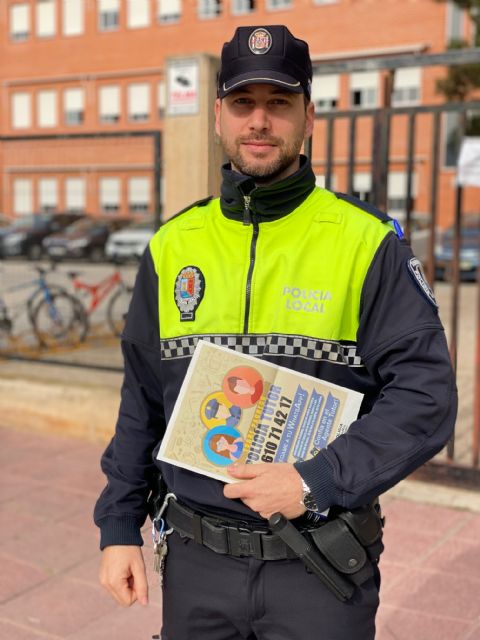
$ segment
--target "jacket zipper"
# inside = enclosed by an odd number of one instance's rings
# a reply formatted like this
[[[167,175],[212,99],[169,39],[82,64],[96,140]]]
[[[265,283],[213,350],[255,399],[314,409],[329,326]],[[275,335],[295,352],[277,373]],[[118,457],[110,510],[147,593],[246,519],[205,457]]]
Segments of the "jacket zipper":
[[[250,248],[250,254],[249,267],[247,276],[246,291],[244,325],[244,334],[248,333],[249,318],[251,299],[251,284],[255,262],[256,247],[259,231],[259,227],[258,223],[255,219],[250,210],[250,206],[251,196],[244,196],[244,209],[243,224],[247,225],[251,222],[253,226],[253,233]]]

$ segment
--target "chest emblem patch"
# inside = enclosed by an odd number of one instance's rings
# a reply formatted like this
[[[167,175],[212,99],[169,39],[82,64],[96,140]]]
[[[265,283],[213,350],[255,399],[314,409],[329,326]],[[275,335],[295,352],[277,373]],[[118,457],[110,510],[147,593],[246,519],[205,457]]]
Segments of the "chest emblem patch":
[[[180,312],[180,321],[190,321],[195,320],[195,312],[204,295],[205,289],[205,280],[203,274],[199,268],[195,266],[186,266],[180,271],[175,280],[174,295],[176,305]]]
[[[409,271],[415,282],[429,302],[436,308],[438,307],[433,291],[428,282],[423,272],[422,266],[420,260],[414,257],[408,260],[407,264]]]

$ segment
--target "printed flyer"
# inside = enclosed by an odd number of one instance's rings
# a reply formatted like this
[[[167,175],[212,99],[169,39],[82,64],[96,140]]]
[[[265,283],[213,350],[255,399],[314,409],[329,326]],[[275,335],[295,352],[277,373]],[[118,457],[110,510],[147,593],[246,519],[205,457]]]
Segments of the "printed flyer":
[[[224,347],[199,340],[182,386],[158,454],[158,459],[226,482],[236,482],[227,474],[226,467],[234,462],[245,463],[297,462],[312,457],[332,440],[345,432],[358,415],[363,395],[359,393]]]

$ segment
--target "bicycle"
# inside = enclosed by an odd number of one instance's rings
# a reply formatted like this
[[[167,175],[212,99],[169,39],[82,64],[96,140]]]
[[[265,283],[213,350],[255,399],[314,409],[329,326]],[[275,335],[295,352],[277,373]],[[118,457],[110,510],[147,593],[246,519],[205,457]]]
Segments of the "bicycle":
[[[83,308],[78,305],[78,301],[62,287],[48,283],[47,278],[48,271],[41,267],[37,266],[38,278],[10,286],[4,291],[11,293],[27,288],[35,287],[29,298],[14,307],[9,307],[4,297],[0,295],[0,332],[2,336],[1,343],[11,341],[15,324],[25,310],[27,318],[40,347],[48,347],[57,346],[66,342],[75,343],[83,341],[87,335],[88,327],[88,320]]]
[[[106,309],[106,321],[111,331],[115,336],[119,337],[122,333],[133,289],[132,287],[126,284],[120,271],[117,267],[112,274],[103,278],[97,283],[89,283],[79,278],[79,272],[70,271],[67,274],[71,280],[74,290],[74,295],[80,305],[82,305],[88,318],[109,295],[112,291],[116,290],[111,297]],[[83,294],[90,297],[87,306],[79,296]]]

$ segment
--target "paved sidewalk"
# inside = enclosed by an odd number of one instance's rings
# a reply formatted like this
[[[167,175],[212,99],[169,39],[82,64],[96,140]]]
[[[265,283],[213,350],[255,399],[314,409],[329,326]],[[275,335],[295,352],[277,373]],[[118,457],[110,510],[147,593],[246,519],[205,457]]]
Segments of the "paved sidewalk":
[[[2,537],[0,548],[0,638],[6,640],[59,639],[80,640],[148,640],[158,631],[161,615],[160,593],[154,573],[149,570],[150,604],[146,609],[136,606],[126,610],[116,605],[97,583],[98,560],[98,534],[92,522],[93,504],[104,483],[98,464],[103,445],[93,444],[73,438],[0,427],[0,514]],[[480,512],[415,502],[400,496],[409,494],[401,490],[387,495],[383,502],[387,520],[385,537],[387,549],[381,563],[383,578],[377,640],[480,640]],[[151,567],[151,549],[148,526],[145,530],[147,566]],[[467,505],[469,496],[464,493],[455,503]],[[478,496],[473,494],[472,505],[478,509]],[[449,504],[451,500],[448,491],[443,501]],[[435,488],[430,488],[430,499],[434,499]]]

